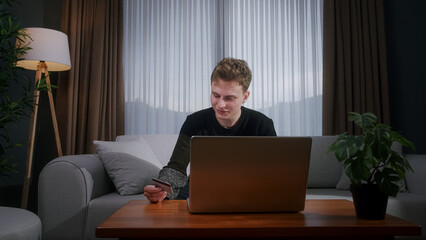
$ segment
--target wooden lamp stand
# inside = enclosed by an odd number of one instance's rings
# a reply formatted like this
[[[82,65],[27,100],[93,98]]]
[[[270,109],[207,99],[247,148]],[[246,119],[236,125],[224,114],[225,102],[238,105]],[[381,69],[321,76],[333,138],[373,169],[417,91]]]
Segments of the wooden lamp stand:
[[[40,61],[37,65],[34,92],[34,97],[33,110],[31,115],[30,124],[30,130],[29,134],[26,161],[26,168],[22,195],[21,208],[26,209],[28,204],[29,191],[32,172],[32,165],[34,153],[35,134],[36,130],[39,100],[40,92],[37,87],[37,86],[42,78],[42,74],[44,74],[48,90],[48,94],[53,127],[55,135],[57,151],[59,156],[63,156],[62,151],[61,144],[55,110],[53,97],[51,88],[50,83],[50,79],[47,66],[44,61]]]

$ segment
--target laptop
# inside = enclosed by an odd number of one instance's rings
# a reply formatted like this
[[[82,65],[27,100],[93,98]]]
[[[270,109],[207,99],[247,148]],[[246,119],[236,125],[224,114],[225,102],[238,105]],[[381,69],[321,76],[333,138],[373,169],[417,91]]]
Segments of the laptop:
[[[251,137],[231,136],[195,136],[191,138],[190,157],[190,191],[188,200],[189,212],[194,213],[243,213],[266,212],[296,212],[304,210],[312,139],[308,137],[275,137],[255,136]]]

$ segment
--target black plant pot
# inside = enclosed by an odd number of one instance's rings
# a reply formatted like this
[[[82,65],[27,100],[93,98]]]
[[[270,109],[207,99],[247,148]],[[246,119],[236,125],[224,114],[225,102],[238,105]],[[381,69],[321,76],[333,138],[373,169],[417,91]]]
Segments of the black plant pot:
[[[384,219],[386,212],[388,200],[388,195],[382,192],[376,184],[372,184],[352,185],[351,183],[350,190],[351,190],[357,217],[361,219],[380,220]]]

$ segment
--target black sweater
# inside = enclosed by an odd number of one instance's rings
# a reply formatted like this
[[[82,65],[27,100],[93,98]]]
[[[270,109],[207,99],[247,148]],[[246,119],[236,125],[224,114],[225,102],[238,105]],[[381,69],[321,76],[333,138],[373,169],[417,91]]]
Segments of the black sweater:
[[[213,108],[205,109],[194,113],[188,116],[181,129],[179,137],[169,163],[166,167],[174,169],[186,175],[186,169],[190,161],[190,138],[197,135],[210,136],[276,136],[274,125],[272,120],[263,114],[259,112],[243,107],[241,107],[241,115],[239,119],[232,128],[225,128],[220,125],[216,118]]]

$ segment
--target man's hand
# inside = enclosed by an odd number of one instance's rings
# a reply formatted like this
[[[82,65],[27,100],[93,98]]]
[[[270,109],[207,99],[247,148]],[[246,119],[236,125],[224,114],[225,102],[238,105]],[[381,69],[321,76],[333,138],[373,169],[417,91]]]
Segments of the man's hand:
[[[144,187],[144,196],[146,196],[148,200],[154,203],[164,200],[167,195],[167,192],[162,190],[162,189],[153,185],[148,185]]]

